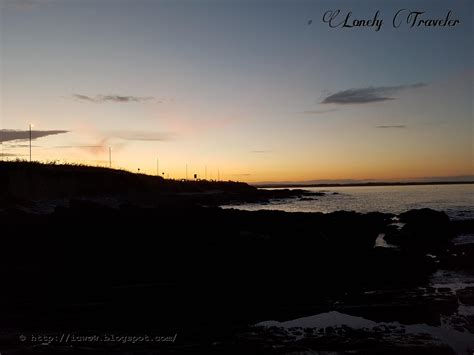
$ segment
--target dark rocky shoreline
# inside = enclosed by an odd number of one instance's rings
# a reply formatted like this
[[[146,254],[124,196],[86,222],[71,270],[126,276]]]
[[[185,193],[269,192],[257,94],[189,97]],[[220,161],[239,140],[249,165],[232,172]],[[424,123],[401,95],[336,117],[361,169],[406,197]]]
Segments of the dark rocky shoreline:
[[[11,335],[0,338],[3,348],[21,351],[107,351],[155,349],[171,353],[193,353],[197,352],[226,353],[258,352],[277,354],[306,349],[342,352],[351,350],[372,354],[383,348],[384,353],[396,353],[400,346],[381,331],[373,341],[374,332],[349,332],[339,336],[308,338],[296,343],[277,338],[266,332],[258,333],[250,326],[266,319],[292,319],[335,310],[376,321],[439,326],[443,315],[456,313],[460,296],[454,297],[446,290],[427,292],[431,275],[441,269],[461,270],[473,275],[474,248],[472,244],[457,246],[451,242],[459,226],[443,213],[430,210],[415,210],[397,217],[406,224],[398,230],[393,228],[394,215],[378,213],[362,214],[342,211],[328,214],[269,211],[250,212],[192,205],[177,207],[140,207],[128,204],[113,208],[88,201],[72,199],[68,207],[57,207],[52,214],[40,214],[11,209],[0,212],[0,222],[3,233],[1,267],[5,289],[0,298],[1,328]],[[79,334],[100,334],[106,332],[121,334],[178,334],[179,340],[172,344],[119,344],[77,343],[68,348],[58,343],[40,346],[33,341],[18,342],[18,333],[36,334],[42,332],[61,335],[65,330]],[[412,347],[406,345],[404,350],[443,354],[452,352],[446,346],[436,347],[429,341],[414,337]],[[380,233],[384,233],[394,248],[373,247]],[[474,306],[472,288],[463,291],[462,299]],[[473,222],[463,221],[461,228],[473,232]]]
[[[472,242],[455,243],[460,235],[474,235],[474,220],[452,221],[444,213],[427,209],[408,211],[397,216],[385,213],[361,213],[341,211],[330,213],[289,213],[278,211],[243,211],[216,207],[225,203],[258,202],[281,198],[325,198],[302,190],[258,190],[245,184],[230,182],[181,182],[120,172],[92,168],[16,165],[12,172],[0,163],[0,178],[6,187],[0,193],[0,229],[2,233],[0,253],[0,271],[3,284],[0,296],[0,345],[2,354],[45,353],[201,353],[230,354],[253,353],[286,354],[309,352],[320,354],[334,353],[383,354],[452,354],[473,347],[462,342],[474,329],[474,246]],[[375,325],[371,328],[352,328],[347,325],[288,329],[276,326],[264,328],[255,325],[268,320],[283,322],[315,315],[316,319],[327,314],[351,321],[359,319]],[[118,336],[176,336],[175,342],[107,341],[97,338],[105,334]],[[423,332],[446,328],[461,340],[459,344]]]

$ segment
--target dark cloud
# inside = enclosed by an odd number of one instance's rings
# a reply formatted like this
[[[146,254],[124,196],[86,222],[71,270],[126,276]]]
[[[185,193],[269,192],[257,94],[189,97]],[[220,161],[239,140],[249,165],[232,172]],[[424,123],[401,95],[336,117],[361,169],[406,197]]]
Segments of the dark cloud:
[[[71,96],[74,97],[72,98],[83,101],[96,102],[96,100],[94,98],[84,95],[79,94],[75,94]]]
[[[29,134],[30,134],[29,130],[12,130],[2,129],[0,132],[0,142],[15,141],[20,141],[29,140]],[[35,139],[52,135],[67,133],[70,131],[62,130],[42,130],[44,131],[36,130],[32,130],[31,133],[32,139]]]
[[[391,96],[402,91],[424,87],[427,84],[421,83],[417,83],[410,85],[391,86],[383,87],[372,87],[344,90],[329,95],[320,102],[323,104],[360,104],[392,100],[397,99]]]
[[[376,126],[376,128],[389,129],[393,129],[391,128],[398,129],[403,129],[408,127],[405,125],[379,125],[381,126]]]
[[[7,153],[0,153],[0,157],[12,157],[25,156],[23,155],[15,154]]]
[[[122,95],[103,95],[89,96],[81,94],[73,94],[72,97],[77,100],[82,101],[96,103],[101,103],[110,102],[119,103],[140,102],[145,102],[155,99],[152,97],[126,96]]]
[[[338,109],[334,108],[330,109],[322,110],[311,110],[303,111],[302,114],[309,115],[317,115],[331,112],[338,111]]]
[[[124,130],[122,131],[114,131],[110,132],[110,136],[121,139],[131,141],[167,141],[172,139],[172,135],[168,133],[164,132],[156,132],[140,131]]]

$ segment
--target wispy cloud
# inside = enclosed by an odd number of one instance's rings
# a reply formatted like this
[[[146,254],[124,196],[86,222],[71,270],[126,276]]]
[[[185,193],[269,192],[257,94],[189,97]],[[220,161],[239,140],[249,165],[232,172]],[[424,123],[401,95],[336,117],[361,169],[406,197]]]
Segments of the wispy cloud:
[[[80,150],[93,155],[102,154],[106,152],[107,151],[107,147],[104,143],[103,145],[73,145],[57,146],[50,148],[53,149],[75,149]]]
[[[254,150],[250,151],[250,153],[255,154],[260,154],[269,153],[272,151],[270,150]]]
[[[113,131],[107,131],[97,132],[100,138],[98,140],[80,143],[81,142],[73,142],[70,144],[50,147],[47,149],[68,150],[82,151],[81,152],[96,156],[100,156],[104,154],[108,154],[109,146],[113,152],[119,152],[135,141],[146,141],[151,142],[173,140],[173,135],[169,133],[161,132],[129,130],[115,130]]]
[[[120,131],[112,131],[108,133],[112,137],[130,141],[167,141],[173,138],[172,134],[164,132],[153,132],[143,131],[125,130]]]
[[[28,140],[30,134],[29,130],[16,130],[0,129],[0,142],[15,141],[21,141]],[[70,131],[64,130],[32,130],[31,133],[32,140],[47,136],[67,133]]]
[[[71,149],[81,151],[85,153],[97,156],[98,155],[102,155],[107,153],[110,146],[114,151],[119,151],[123,149],[128,143],[122,142],[110,142],[110,137],[105,137],[107,138],[102,137],[99,141],[97,141],[93,144],[85,144],[75,143],[67,145],[57,146],[51,147],[48,149],[60,149],[58,150]]]
[[[302,114],[309,115],[318,115],[332,112],[337,111],[339,110],[335,108],[330,108],[332,109],[320,110],[309,110],[301,112]]]
[[[395,86],[377,87],[359,88],[340,91],[329,95],[320,102],[323,104],[360,104],[384,101],[397,99],[391,96],[406,90],[421,88],[427,85],[423,83],[415,83],[417,84]]]
[[[95,148],[99,148],[104,147],[101,145],[68,145],[64,146],[57,146],[50,148],[53,149],[61,149],[78,148],[89,148],[93,149]]]
[[[13,148],[26,148],[30,146],[29,144],[17,144],[5,143],[7,144],[2,144],[2,146],[8,149]],[[31,146],[34,147],[38,147],[40,146],[34,145]]]
[[[107,102],[118,103],[142,102],[146,102],[150,101],[154,99],[154,97],[128,96],[130,95],[101,95],[91,96],[80,94],[72,94],[72,98],[84,102],[99,103],[103,103]]]
[[[26,156],[23,154],[18,154],[4,153],[0,152],[0,157],[15,157]]]
[[[378,125],[380,126],[376,126],[376,128],[387,129],[403,129],[408,127],[405,125]]]

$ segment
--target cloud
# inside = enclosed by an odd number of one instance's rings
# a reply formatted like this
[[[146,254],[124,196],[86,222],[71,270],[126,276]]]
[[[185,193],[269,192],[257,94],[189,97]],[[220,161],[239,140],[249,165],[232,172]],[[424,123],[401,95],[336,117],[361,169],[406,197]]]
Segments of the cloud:
[[[104,144],[102,145],[73,145],[57,146],[49,148],[51,149],[77,149],[93,155],[103,154],[107,151],[108,147]]]
[[[145,102],[155,99],[152,97],[128,96],[120,95],[103,95],[89,96],[81,94],[73,94],[72,97],[77,100],[85,102],[98,103],[112,102],[117,103],[143,102]]]
[[[381,126],[376,126],[376,128],[389,129],[393,129],[391,128],[398,129],[403,129],[408,127],[405,125],[379,125]]]
[[[101,148],[104,146],[100,145],[68,145],[64,146],[57,146],[50,148],[53,149],[60,149],[77,148],[90,148],[92,149],[97,148]]]
[[[70,149],[79,151],[96,156],[100,156],[108,153],[110,147],[114,153],[121,151],[134,141],[146,141],[151,142],[172,140],[172,135],[168,133],[162,132],[127,130],[115,130],[113,131],[97,132],[101,137],[99,140],[93,141],[88,144],[80,143],[80,142],[64,145],[51,147],[48,149],[68,150]]]
[[[0,157],[14,157],[25,156],[25,154],[18,154],[4,153],[0,153]]]
[[[133,141],[167,141],[172,139],[172,135],[168,133],[164,132],[154,132],[142,131],[125,130],[121,131],[113,131],[109,132],[111,137],[119,138],[124,140]]]
[[[257,154],[269,153],[272,151],[270,150],[253,150],[251,151],[250,152],[250,153]]]
[[[13,148],[26,148],[30,146],[29,144],[13,144],[9,143],[3,144],[2,142],[2,145],[3,147],[8,149]],[[38,147],[40,146],[34,145],[31,146],[34,147]]]
[[[0,129],[0,142],[15,141],[20,141],[29,140],[29,136],[30,134],[29,130],[21,131],[23,130],[16,130]],[[52,135],[67,133],[70,131],[64,130],[42,130],[44,131],[36,130],[32,130],[31,133],[32,140]]]
[[[417,84],[395,86],[379,87],[373,87],[353,89],[345,90],[337,92],[328,96],[321,101],[322,104],[360,104],[392,100],[397,99],[391,96],[405,90],[421,88],[427,85],[423,83],[415,83]]]
[[[111,147],[113,151],[120,151],[127,143],[123,142],[119,143],[116,142],[112,144],[110,141],[110,137],[105,137],[107,138],[102,138],[98,141],[93,144],[85,144],[75,143],[67,145],[57,146],[51,147],[48,149],[73,149],[85,152],[85,153],[93,155],[99,155],[108,154],[109,147]]]
[[[330,108],[332,109],[320,110],[309,110],[301,112],[302,114],[309,115],[317,115],[331,112],[338,111],[338,109],[334,108]]]

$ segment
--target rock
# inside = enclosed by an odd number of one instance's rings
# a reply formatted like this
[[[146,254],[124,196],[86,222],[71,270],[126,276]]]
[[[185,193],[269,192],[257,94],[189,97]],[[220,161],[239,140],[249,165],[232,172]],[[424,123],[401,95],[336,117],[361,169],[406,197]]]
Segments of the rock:
[[[400,214],[399,219],[405,225],[399,230],[390,229],[385,238],[388,243],[400,246],[405,249],[409,249],[412,251],[420,251],[424,252],[433,251],[445,251],[447,247],[452,246],[450,241],[454,236],[449,218],[445,213],[426,208],[426,209],[411,210]]]
[[[468,287],[457,291],[456,294],[460,302],[465,305],[474,306],[474,287]]]

